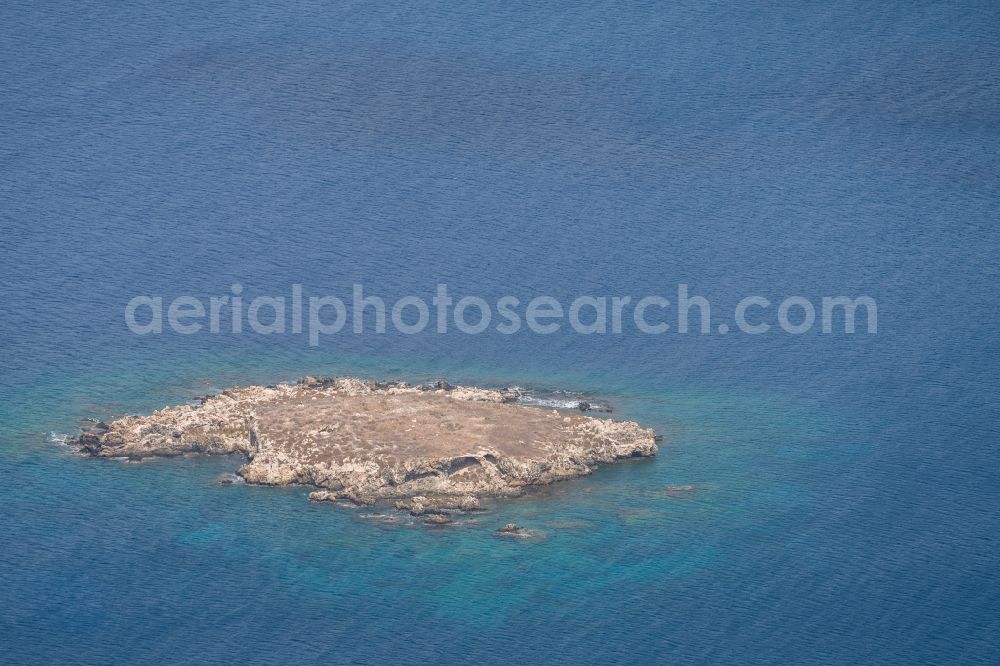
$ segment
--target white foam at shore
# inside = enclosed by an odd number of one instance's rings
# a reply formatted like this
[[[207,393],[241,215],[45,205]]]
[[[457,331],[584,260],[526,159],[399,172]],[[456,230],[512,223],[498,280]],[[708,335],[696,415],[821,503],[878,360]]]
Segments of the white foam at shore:
[[[580,400],[571,400],[548,398],[540,398],[529,395],[523,395],[518,398],[518,403],[541,407],[561,409],[578,409],[581,402]]]

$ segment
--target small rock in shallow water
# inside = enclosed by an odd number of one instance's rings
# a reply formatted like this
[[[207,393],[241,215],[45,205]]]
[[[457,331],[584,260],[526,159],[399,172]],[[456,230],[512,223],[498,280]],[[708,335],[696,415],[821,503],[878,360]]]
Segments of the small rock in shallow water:
[[[393,504],[394,508],[403,511],[407,511],[414,516],[418,516],[430,513],[439,513],[450,510],[467,512],[478,511],[480,507],[479,499],[472,495],[460,497],[448,496],[427,497],[420,494],[411,498],[396,500]]]
[[[434,514],[430,514],[425,517],[423,523],[430,525],[444,525],[454,523],[453,519],[445,514],[436,513]]]
[[[544,534],[540,532],[522,527],[514,523],[509,523],[496,530],[497,535],[527,539],[540,539],[544,538]]]

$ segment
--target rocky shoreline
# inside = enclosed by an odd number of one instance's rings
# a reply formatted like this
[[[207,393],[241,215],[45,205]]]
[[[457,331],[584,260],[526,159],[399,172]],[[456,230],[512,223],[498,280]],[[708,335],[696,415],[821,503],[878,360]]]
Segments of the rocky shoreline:
[[[248,483],[268,485],[306,484],[318,488],[308,496],[315,501],[346,500],[361,506],[384,502],[432,524],[448,524],[450,512],[478,512],[481,499],[514,496],[531,487],[590,474],[597,466],[624,459],[656,455],[658,436],[633,422],[595,418],[579,413],[591,406],[583,401],[576,411],[549,409],[519,403],[519,390],[453,386],[444,382],[417,387],[401,382],[376,382],[351,378],[307,377],[294,384],[232,388],[200,399],[200,404],[168,407],[146,416],[125,416],[109,423],[98,422],[67,442],[85,454],[96,457],[137,459],[194,453],[243,455],[247,461],[236,473]]]

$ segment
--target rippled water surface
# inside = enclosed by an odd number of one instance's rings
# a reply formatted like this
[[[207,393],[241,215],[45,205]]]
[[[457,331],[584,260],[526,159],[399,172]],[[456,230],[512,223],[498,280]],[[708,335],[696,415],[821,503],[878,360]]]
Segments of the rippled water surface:
[[[990,663],[998,655],[998,417],[997,252],[1000,91],[997,3],[887,2],[874,4],[546,3],[372,5],[353,3],[41,3],[13,1],[0,6],[0,658],[7,663],[371,662]],[[286,381],[307,373],[503,384],[587,392],[666,436],[657,459],[623,463],[531,497],[495,504],[472,525],[443,530],[379,522],[354,509],[306,502],[307,489],[218,484],[239,460],[195,457],[132,464],[82,459],[54,441],[88,418],[147,411],[236,383]],[[347,297],[354,282],[389,300],[447,283],[457,296],[673,295],[679,282],[708,297],[720,322],[743,295],[871,295],[879,304],[879,334],[577,335],[337,334],[310,348],[304,335],[132,335],[121,314],[131,296],[226,295],[235,281],[250,295],[286,295],[292,283]],[[545,535],[529,542],[499,538],[492,530],[513,521]]]

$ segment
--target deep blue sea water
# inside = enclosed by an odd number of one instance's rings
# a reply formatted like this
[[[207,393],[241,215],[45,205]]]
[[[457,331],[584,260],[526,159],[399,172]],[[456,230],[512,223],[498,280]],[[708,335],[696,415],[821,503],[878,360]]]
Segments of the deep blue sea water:
[[[111,3],[11,0],[0,7],[0,660],[6,663],[358,662],[997,663],[1000,647],[998,428],[1000,191],[1000,7],[994,2],[680,3]],[[50,435],[74,432],[82,418],[148,411],[232,384],[291,380],[306,373],[340,373],[589,391],[667,438],[657,459],[616,465],[537,497],[500,503],[474,527],[438,530],[372,524],[350,509],[306,502],[307,489],[217,485],[217,477],[240,464],[231,459],[185,458],[134,465],[76,457]],[[712,301],[714,321],[726,321],[740,297],[870,295],[879,303],[878,334],[648,335],[420,334],[337,334],[310,348],[304,335],[133,335],[124,324],[123,305],[135,295],[226,295],[234,281],[253,295],[284,295],[297,282],[313,293],[347,295],[355,282],[390,300],[447,283],[456,296],[673,295],[679,282]],[[505,541],[491,531],[511,520],[546,533],[543,542]],[[664,487],[689,484],[699,491],[670,495]]]

